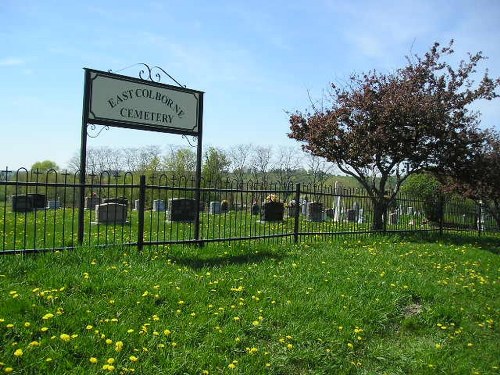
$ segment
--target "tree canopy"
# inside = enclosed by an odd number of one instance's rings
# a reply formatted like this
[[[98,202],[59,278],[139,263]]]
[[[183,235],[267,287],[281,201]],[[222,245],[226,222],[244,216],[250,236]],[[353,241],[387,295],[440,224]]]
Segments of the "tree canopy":
[[[436,42],[422,58],[416,55],[407,58],[407,65],[390,73],[382,73],[375,71],[350,76],[346,85],[340,86],[332,83],[327,98],[329,108],[319,108],[313,105],[309,111],[291,113],[289,137],[301,142],[305,151],[335,163],[342,172],[355,177],[368,192],[374,205],[374,229],[382,229],[382,216],[403,182],[409,175],[424,170],[438,170],[454,165],[459,165],[469,158],[472,150],[480,146],[483,137],[479,129],[480,113],[470,109],[469,105],[480,99],[490,100],[499,96],[496,90],[500,83],[500,79],[491,79],[486,71],[478,83],[474,81],[477,66],[485,58],[481,52],[469,55],[467,60],[462,60],[455,68],[443,59],[453,54],[453,40],[443,48]],[[389,177],[394,185],[389,186]]]

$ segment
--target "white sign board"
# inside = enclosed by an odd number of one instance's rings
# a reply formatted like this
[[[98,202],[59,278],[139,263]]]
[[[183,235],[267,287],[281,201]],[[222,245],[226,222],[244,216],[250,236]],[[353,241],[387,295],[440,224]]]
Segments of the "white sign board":
[[[87,118],[87,122],[105,125],[168,132],[197,135],[202,108],[202,92],[189,89],[162,84],[100,71],[86,69]]]

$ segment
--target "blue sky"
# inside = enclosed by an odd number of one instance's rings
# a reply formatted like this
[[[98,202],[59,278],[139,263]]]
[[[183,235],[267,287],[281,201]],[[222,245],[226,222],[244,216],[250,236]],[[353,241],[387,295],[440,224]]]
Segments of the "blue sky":
[[[331,82],[342,82],[351,72],[363,72],[372,69],[389,72],[405,64],[405,55],[413,53],[423,54],[436,40],[445,44],[453,37],[457,60],[464,58],[467,52],[481,51],[490,58],[480,68],[488,68],[492,76],[500,76],[500,0],[342,1],[338,0],[236,1],[223,0],[203,1],[175,0],[111,1],[0,0],[0,168],[30,167],[34,162],[49,159],[64,168],[80,147],[84,67],[115,72],[139,62],[160,66],[187,87],[205,92],[203,145],[225,148],[239,144],[298,146],[296,142],[287,138],[288,118],[286,111],[302,110],[308,107],[309,96],[319,100]],[[184,139],[176,135],[113,128],[94,139],[89,139],[88,146],[135,147],[150,145],[188,145]],[[479,103],[484,126],[500,128],[500,105],[498,101]],[[120,74],[138,77],[139,67],[122,70]]]

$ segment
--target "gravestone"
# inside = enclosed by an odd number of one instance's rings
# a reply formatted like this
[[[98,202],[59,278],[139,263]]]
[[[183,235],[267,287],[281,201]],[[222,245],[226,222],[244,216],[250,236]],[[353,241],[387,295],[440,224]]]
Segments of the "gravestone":
[[[85,200],[84,208],[90,210],[94,210],[96,206],[97,205],[101,203],[101,198],[96,196],[91,196],[93,197],[86,197]]]
[[[259,215],[260,213],[260,207],[257,203],[253,203],[251,209],[251,214],[254,215]]]
[[[261,215],[261,220],[264,221],[281,221],[283,220],[284,212],[284,204],[280,202],[266,202],[263,206],[263,211]]]
[[[309,202],[308,213],[308,219],[311,221],[317,222],[321,222],[323,219],[323,215],[322,213],[323,207],[322,203],[312,202],[310,204]]]
[[[168,204],[169,207],[167,220],[174,222],[194,222],[197,208],[196,201],[197,200],[185,198],[176,198],[168,200]]]
[[[47,201],[46,199],[46,195],[34,193],[32,194],[28,194],[28,197],[30,197],[32,201],[32,205],[33,209],[44,209],[46,206]]]
[[[97,223],[110,224],[125,224],[127,221],[127,207],[126,205],[113,202],[99,204],[95,206],[96,213],[96,217]]]
[[[220,214],[221,212],[221,202],[217,201],[211,201],[209,205],[209,213],[212,214]]]
[[[334,216],[335,210],[332,208],[328,208],[330,209],[325,210],[326,216],[332,219],[334,218]]]
[[[364,211],[361,207],[358,212],[358,216],[357,223],[360,224],[364,223]]]
[[[105,203],[115,203],[125,205],[127,209],[128,207],[128,199],[124,197],[114,197],[110,198],[104,198],[102,202]]]
[[[47,203],[47,209],[59,209],[61,205],[59,200],[58,199],[56,200],[48,200]]]
[[[15,212],[28,212],[32,211],[33,207],[33,203],[31,198],[27,195],[14,195],[16,196],[12,196],[12,211]]]
[[[134,206],[133,210],[136,211],[140,210],[139,209],[139,199],[135,199],[137,200],[134,200]]]
[[[409,206],[408,208],[407,206],[407,215],[413,215],[414,213],[413,207]]]
[[[389,214],[389,222],[394,225],[398,224],[399,216],[397,212],[393,212]]]
[[[350,222],[356,222],[356,218],[357,214],[356,210],[352,209],[348,209],[346,212],[347,217],[347,221]]]
[[[163,200],[153,200],[153,206],[152,210],[155,211],[161,212],[166,211],[165,201]]]

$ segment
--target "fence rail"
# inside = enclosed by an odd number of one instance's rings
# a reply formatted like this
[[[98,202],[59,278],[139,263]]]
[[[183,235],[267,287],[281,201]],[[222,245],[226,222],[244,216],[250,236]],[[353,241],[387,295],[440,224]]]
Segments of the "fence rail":
[[[329,186],[285,183],[270,183],[230,180],[202,181],[199,206],[195,200],[194,180],[187,178],[171,178],[165,175],[139,176],[132,173],[113,173],[89,174],[84,185],[79,184],[78,174],[60,173],[53,170],[43,173],[21,169],[15,172],[4,171],[0,176],[0,254],[72,249],[78,246],[134,246],[141,249],[147,246],[162,246],[181,243],[201,244],[210,242],[254,240],[261,239],[269,241],[296,242],[324,236],[373,233],[372,224],[373,206],[369,196],[363,190]],[[484,231],[498,231],[498,226],[490,216],[473,202],[462,199],[447,199],[439,205],[399,194],[384,216],[384,232],[468,231],[480,234]],[[84,207],[80,207],[80,189],[83,186],[85,193]],[[83,224],[78,218],[83,209]]]

